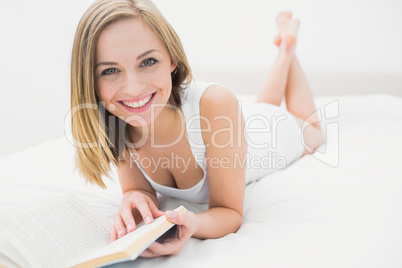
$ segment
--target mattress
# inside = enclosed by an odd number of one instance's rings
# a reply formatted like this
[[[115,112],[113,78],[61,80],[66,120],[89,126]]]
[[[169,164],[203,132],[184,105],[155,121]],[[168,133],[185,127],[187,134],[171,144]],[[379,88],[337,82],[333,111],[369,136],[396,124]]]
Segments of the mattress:
[[[150,259],[140,258],[135,261],[117,264],[112,267],[190,267],[236,267],[245,266],[268,267],[402,267],[402,261],[402,155],[402,97],[386,94],[348,95],[315,98],[316,107],[321,111],[321,124],[324,129],[327,143],[319,148],[314,154],[305,156],[284,169],[271,174],[247,186],[244,204],[244,219],[241,227],[237,232],[218,239],[200,240],[192,237],[178,255]],[[70,135],[65,135],[19,152],[0,158],[0,212],[46,198],[72,193],[77,195],[110,221],[118,209],[122,195],[116,171],[112,169],[113,180],[105,179],[107,190],[85,183],[84,179],[74,168],[74,149]],[[173,208],[182,203],[195,213],[207,209],[205,204],[194,204],[168,197],[162,204],[162,209]],[[253,101],[256,96],[238,95],[241,101]]]

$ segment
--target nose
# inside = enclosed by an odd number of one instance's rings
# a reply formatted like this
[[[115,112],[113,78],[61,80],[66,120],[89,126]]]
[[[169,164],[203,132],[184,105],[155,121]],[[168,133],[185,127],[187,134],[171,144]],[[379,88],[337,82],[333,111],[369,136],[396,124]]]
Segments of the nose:
[[[134,97],[142,96],[145,91],[145,82],[142,76],[136,72],[134,71],[130,71],[132,72],[126,72],[126,73],[122,87],[122,92],[126,94],[127,97]]]

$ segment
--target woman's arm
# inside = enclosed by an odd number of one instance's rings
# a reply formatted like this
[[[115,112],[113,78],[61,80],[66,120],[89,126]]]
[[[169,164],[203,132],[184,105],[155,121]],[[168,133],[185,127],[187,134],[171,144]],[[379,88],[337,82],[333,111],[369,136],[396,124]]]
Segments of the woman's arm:
[[[247,149],[246,136],[244,120],[237,98],[232,92],[218,85],[208,87],[202,96],[200,103],[200,110],[201,116],[206,119],[201,121],[201,128],[212,130],[203,132],[203,139],[207,149],[206,154],[209,185],[209,210],[203,213],[197,214],[198,223],[198,227],[193,236],[199,238],[218,238],[237,231],[241,226],[243,214],[243,205],[245,186],[246,157]]]
[[[180,213],[173,211],[166,211],[166,216],[169,221],[178,225],[178,237],[161,243],[155,242],[142,253],[141,257],[154,257],[164,255],[178,254],[191,236],[203,239],[212,238],[218,238],[237,231],[241,227],[243,212],[243,203],[245,187],[245,178],[247,145],[245,137],[244,120],[237,99],[234,94],[222,87],[213,85],[206,89],[200,100],[201,126],[203,139],[207,149],[206,154],[209,185],[209,209],[205,212],[198,214],[192,212]]]

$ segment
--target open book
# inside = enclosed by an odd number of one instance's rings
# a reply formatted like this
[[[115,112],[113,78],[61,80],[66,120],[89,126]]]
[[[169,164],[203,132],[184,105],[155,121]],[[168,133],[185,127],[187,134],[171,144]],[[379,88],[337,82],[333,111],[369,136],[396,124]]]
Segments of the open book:
[[[153,242],[175,225],[168,221],[165,216],[159,217],[150,224],[138,225],[136,230],[111,243],[109,241],[111,223],[107,224],[103,218],[95,214],[93,210],[80,199],[72,195],[67,195],[60,197],[41,201],[25,209],[12,211],[0,219],[0,267],[12,268],[17,267],[48,268],[67,267],[96,267],[135,259]],[[188,211],[181,205],[175,210],[183,212]]]

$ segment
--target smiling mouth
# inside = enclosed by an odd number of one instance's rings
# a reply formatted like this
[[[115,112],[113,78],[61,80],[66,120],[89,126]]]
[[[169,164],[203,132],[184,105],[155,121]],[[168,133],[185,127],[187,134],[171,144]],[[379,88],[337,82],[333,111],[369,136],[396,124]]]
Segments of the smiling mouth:
[[[122,104],[130,108],[134,109],[138,109],[143,107],[147,104],[149,103],[156,93],[154,92],[147,97],[142,99],[142,100],[136,102],[132,102],[118,101]]]

